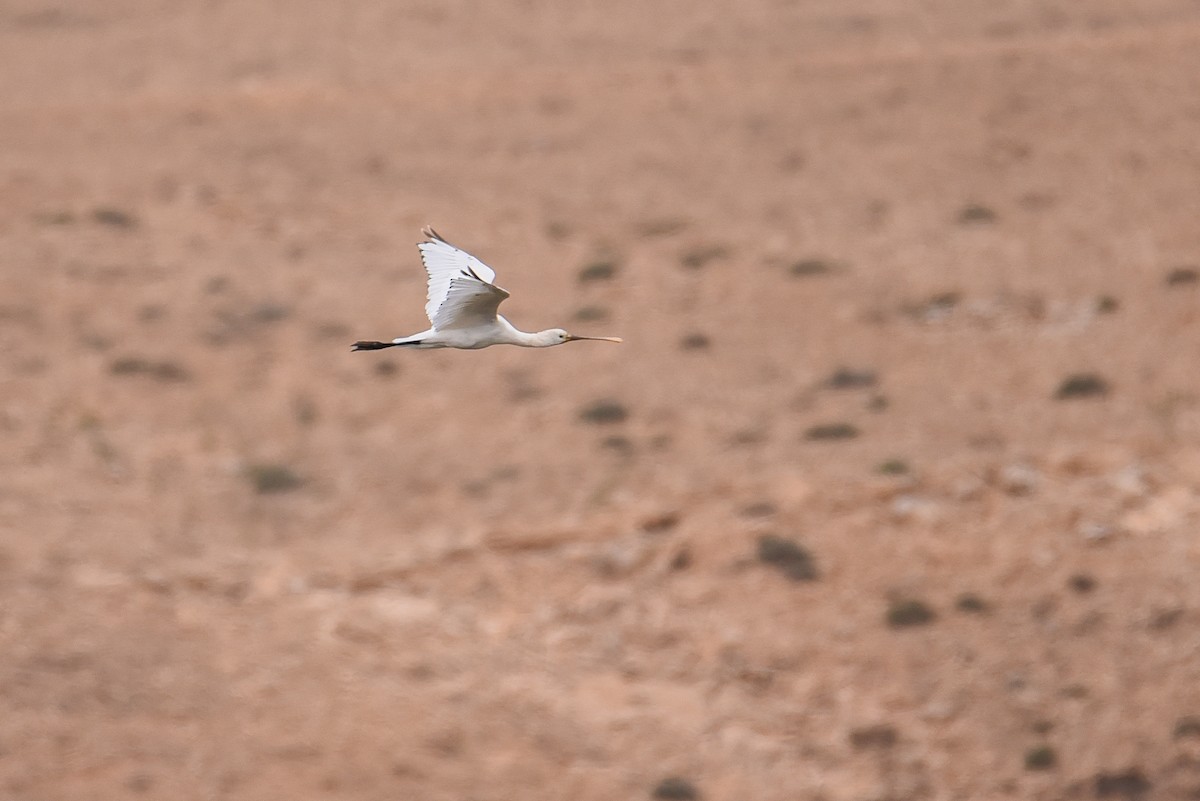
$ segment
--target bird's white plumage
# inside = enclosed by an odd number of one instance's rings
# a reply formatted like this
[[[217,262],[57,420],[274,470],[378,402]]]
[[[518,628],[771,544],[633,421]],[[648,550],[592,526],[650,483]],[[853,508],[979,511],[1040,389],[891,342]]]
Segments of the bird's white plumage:
[[[471,277],[459,277],[451,278],[443,299],[437,309],[431,316],[431,322],[436,330],[442,331],[471,328],[495,323],[499,304],[509,296],[508,292],[492,284],[483,282]]]
[[[353,344],[352,350],[376,350],[389,347],[478,349],[500,344],[528,347],[547,347],[575,340],[602,340],[620,342],[620,338],[574,336],[559,328],[530,333],[518,330],[497,312],[500,303],[510,296],[508,292],[494,284],[495,272],[474,256],[448,243],[429,227],[421,232],[428,238],[418,246],[428,279],[426,311],[432,327],[424,332],[386,342],[362,340]]]
[[[417,245],[428,277],[426,315],[435,327],[440,327],[436,318],[451,289],[451,284],[453,280],[476,278],[480,282],[504,293],[496,303],[508,296],[505,291],[494,286],[495,274],[493,270],[474,256],[449,244],[430,228],[421,230],[428,240]]]

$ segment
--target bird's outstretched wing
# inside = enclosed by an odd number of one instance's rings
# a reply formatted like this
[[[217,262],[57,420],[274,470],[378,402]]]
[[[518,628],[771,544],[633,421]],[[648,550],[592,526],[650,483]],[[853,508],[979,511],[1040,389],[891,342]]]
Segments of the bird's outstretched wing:
[[[442,309],[447,306],[455,282],[467,282],[455,288],[453,293],[457,296],[453,306],[462,309],[462,313],[477,306],[486,298],[493,296],[497,298],[490,308],[493,316],[498,302],[509,296],[507,292],[493,284],[495,277],[494,271],[477,258],[447,242],[431,228],[427,227],[421,230],[428,240],[417,244],[428,278],[426,313],[435,328],[446,328],[437,321],[442,315]],[[464,299],[471,293],[469,283],[490,288],[488,293],[480,292],[477,300],[468,302]]]
[[[509,296],[508,292],[492,284],[480,281],[474,278],[456,277],[451,279],[444,299],[436,311],[430,316],[434,329],[441,331],[468,328],[496,323],[498,305]]]

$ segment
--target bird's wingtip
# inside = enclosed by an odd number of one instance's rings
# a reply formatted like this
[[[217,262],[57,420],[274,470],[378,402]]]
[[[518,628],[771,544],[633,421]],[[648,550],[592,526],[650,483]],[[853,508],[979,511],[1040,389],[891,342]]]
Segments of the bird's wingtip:
[[[422,235],[428,239],[445,242],[445,240],[429,225],[424,225],[421,230]]]

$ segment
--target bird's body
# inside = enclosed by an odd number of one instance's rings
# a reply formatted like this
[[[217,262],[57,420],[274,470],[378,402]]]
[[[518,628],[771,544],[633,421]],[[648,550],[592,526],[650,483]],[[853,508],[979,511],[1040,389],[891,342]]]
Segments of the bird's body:
[[[428,278],[426,312],[432,326],[423,332],[389,342],[361,341],[354,343],[352,350],[375,350],[392,347],[423,349],[434,348],[478,349],[500,344],[528,347],[547,347],[575,340],[598,340],[620,342],[620,338],[574,336],[561,329],[550,329],[534,333],[522,332],[497,313],[499,304],[510,295],[507,291],[494,284],[495,273],[480,260],[448,243],[429,227],[421,231],[428,239],[418,245]]]

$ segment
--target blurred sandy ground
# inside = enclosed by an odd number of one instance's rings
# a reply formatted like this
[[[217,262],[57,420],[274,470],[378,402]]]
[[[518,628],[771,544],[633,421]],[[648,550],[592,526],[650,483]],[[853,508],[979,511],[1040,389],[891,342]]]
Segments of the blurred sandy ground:
[[[296,3],[0,2],[0,798],[685,799],[1185,798],[1200,790],[1200,595],[1196,580],[1200,425],[1200,8],[1193,1],[985,2]],[[627,344],[459,353],[349,354],[349,342],[421,330],[424,286],[414,243],[426,223],[496,267],[516,325],[625,336]]]

